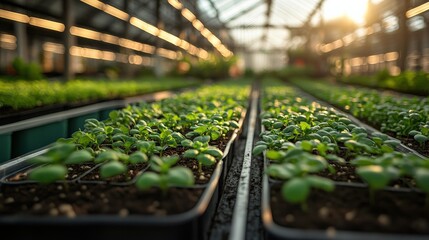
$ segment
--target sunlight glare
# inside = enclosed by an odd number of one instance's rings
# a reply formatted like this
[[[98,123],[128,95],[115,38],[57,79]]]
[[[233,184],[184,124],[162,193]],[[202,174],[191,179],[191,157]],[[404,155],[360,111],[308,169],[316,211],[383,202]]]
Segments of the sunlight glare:
[[[367,8],[367,4],[368,0],[326,0],[322,8],[322,13],[326,21],[327,20],[331,20],[343,16],[347,16],[359,25],[363,25],[365,21],[365,16]]]

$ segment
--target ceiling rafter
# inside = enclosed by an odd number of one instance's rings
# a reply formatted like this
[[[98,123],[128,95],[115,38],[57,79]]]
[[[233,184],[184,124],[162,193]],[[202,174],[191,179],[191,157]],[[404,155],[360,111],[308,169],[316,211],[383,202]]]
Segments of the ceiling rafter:
[[[235,14],[226,20],[224,21],[227,23],[228,23],[241,17],[242,17],[248,13],[263,5],[264,2],[260,1],[257,2],[249,7]]]

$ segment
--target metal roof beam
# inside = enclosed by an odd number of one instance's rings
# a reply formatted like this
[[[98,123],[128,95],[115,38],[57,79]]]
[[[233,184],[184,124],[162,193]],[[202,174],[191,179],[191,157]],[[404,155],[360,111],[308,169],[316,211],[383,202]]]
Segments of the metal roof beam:
[[[263,4],[264,2],[260,1],[262,2],[257,2],[249,7],[241,11],[229,18],[230,19],[225,20],[226,23],[228,23],[239,18],[255,9]]]

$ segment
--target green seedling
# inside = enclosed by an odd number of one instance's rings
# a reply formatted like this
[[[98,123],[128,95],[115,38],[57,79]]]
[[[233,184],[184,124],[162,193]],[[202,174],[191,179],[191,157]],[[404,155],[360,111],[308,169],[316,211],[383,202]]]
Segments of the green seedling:
[[[104,163],[100,168],[100,177],[105,179],[126,173],[128,179],[128,165],[133,164],[148,163],[148,158],[146,154],[138,151],[130,155],[115,151],[111,150],[106,150],[98,155],[94,162],[99,163]]]
[[[425,206],[426,204],[426,209],[429,209],[429,169],[427,168],[417,168],[415,171],[414,176],[416,183],[420,190],[422,190],[426,195],[426,201]]]
[[[420,134],[416,134],[415,136],[414,134],[414,139],[419,143],[422,148],[429,139],[427,136]]]
[[[375,201],[375,191],[382,189],[387,186],[389,182],[393,179],[397,178],[399,175],[399,171],[392,167],[387,167],[383,168],[382,166],[376,165],[370,165],[357,168],[356,172],[367,184],[368,182],[370,201],[371,205],[374,205]]]
[[[139,176],[136,182],[136,187],[142,190],[146,190],[152,187],[159,187],[165,196],[169,188],[176,186],[185,187],[194,185],[195,180],[193,174],[191,170],[185,167],[179,166],[173,167],[177,162],[180,158],[177,156],[173,156],[161,157],[154,155],[151,159],[151,167],[150,167],[153,172],[146,172]]]
[[[209,145],[210,137],[208,136],[199,136],[194,139],[194,141],[188,140],[181,141],[181,145],[189,149],[183,153],[183,157],[189,159],[196,159],[198,162],[198,170],[201,175],[202,173],[202,166],[210,166],[214,164],[223,157],[223,152],[217,148]]]
[[[29,178],[30,180],[34,180],[38,182],[43,184],[47,184],[52,183],[59,180],[64,180],[66,175],[67,175],[67,170],[66,166],[59,164],[52,164],[41,167],[35,169],[29,173]]]
[[[158,146],[155,145],[157,144],[153,141],[138,141],[135,143],[135,147],[141,152],[144,153],[149,156],[156,154],[158,154],[162,151],[162,147]]]
[[[307,206],[306,202],[310,192],[311,187],[321,189],[325,191],[334,191],[334,184],[331,180],[318,176],[310,175],[322,171],[328,164],[323,162],[322,158],[315,156],[315,158],[301,158],[309,154],[305,152],[299,153],[296,151],[290,151],[291,156],[288,158],[300,158],[299,162],[291,161],[293,160],[287,161],[283,160],[281,164],[272,164],[266,169],[266,173],[270,176],[279,179],[288,181],[283,183],[281,191],[283,198],[287,201],[293,203],[298,203],[304,211],[307,211]],[[267,157],[278,158],[286,158],[287,154],[282,152],[272,151],[267,151]]]
[[[56,143],[53,147],[48,150],[45,154],[38,156],[30,160],[33,163],[41,166],[31,171],[29,175],[29,179],[45,184],[54,182],[58,180],[63,180],[66,176],[68,171],[66,165],[75,164],[81,164],[89,162],[92,162],[93,158],[92,154],[86,150],[81,150],[75,151],[77,145],[73,144]]]

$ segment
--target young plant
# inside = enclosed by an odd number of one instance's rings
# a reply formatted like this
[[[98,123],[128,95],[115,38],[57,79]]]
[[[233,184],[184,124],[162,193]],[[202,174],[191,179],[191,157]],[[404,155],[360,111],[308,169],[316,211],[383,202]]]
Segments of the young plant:
[[[194,141],[192,141],[187,139],[182,141],[181,145],[189,149],[184,152],[183,155],[184,158],[192,159],[196,159],[198,162],[198,170],[201,175],[202,173],[202,166],[210,166],[216,163],[216,160],[220,160],[223,156],[223,152],[217,148],[209,145],[210,137],[208,136],[201,136],[194,138]]]
[[[280,163],[281,164],[271,164],[266,170],[266,174],[277,179],[285,180],[282,186],[281,191],[282,196],[286,201],[297,204],[300,204],[303,211],[307,211],[307,199],[310,193],[311,188],[315,188],[330,192],[334,190],[335,187],[333,181],[329,179],[313,175],[314,174],[324,170],[328,165],[326,161],[321,157],[297,149],[293,149],[285,153],[282,151],[268,151],[267,156],[268,158]]]
[[[31,159],[31,162],[38,165],[43,165],[36,168],[29,173],[29,179],[34,180],[40,183],[46,184],[65,179],[68,171],[67,169],[67,165],[72,164],[80,164],[92,161],[93,157],[89,151],[85,150],[80,150],[76,151],[76,144],[71,144],[57,143],[44,154]]]
[[[165,196],[169,188],[177,186],[186,187],[194,185],[195,180],[192,171],[186,167],[180,166],[173,167],[177,162],[180,158],[177,156],[170,156],[160,157],[155,155],[151,157],[151,165],[150,169],[154,172],[145,172],[139,176],[136,182],[136,187],[142,190],[146,190],[152,187],[159,187]]]
[[[425,203],[426,209],[429,209],[429,168],[417,168],[414,173],[414,178],[419,189],[423,191],[426,195],[426,199]]]
[[[99,154],[95,160],[96,163],[105,163],[100,166],[99,174],[100,172],[100,177],[104,179],[123,174],[124,173],[128,173],[127,168],[128,170],[128,165],[133,164],[146,163],[148,162],[148,158],[146,154],[138,151],[130,155],[115,151],[111,150],[106,150]]]
[[[168,147],[177,147],[178,143],[179,142],[184,139],[183,135],[177,132],[173,132],[173,131],[169,129],[164,129],[160,134],[156,133],[154,133],[150,135],[149,136],[150,139],[157,142],[161,148],[160,152],[160,156]]]
[[[375,199],[375,192],[385,187],[393,180],[397,179],[408,171],[407,169],[405,155],[401,153],[394,152],[390,153],[386,153],[381,156],[377,157],[360,156],[351,161],[353,165],[357,166],[356,172],[359,176],[363,180],[368,184],[369,190],[370,201],[373,206]]]

